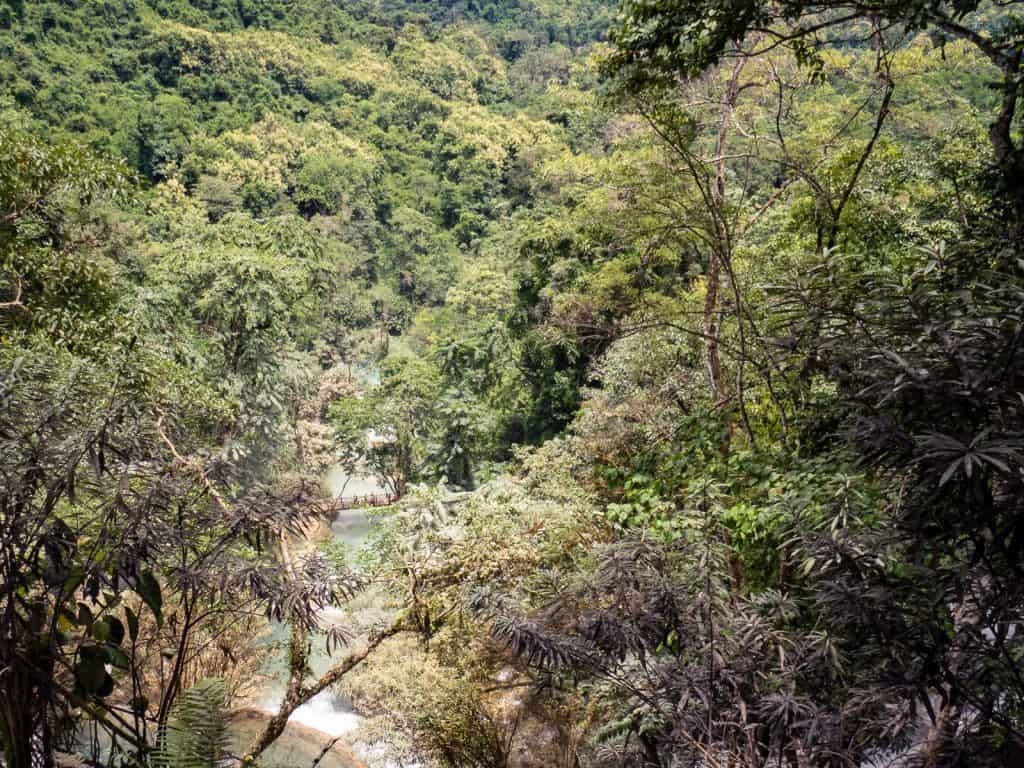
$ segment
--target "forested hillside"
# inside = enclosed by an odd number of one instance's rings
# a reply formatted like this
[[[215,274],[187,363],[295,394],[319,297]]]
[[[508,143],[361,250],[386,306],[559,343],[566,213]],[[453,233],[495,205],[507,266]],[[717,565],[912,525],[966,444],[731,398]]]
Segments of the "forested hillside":
[[[438,0],[0,0],[0,766],[297,766],[833,768],[1011,768],[1024,764],[1024,142],[1020,111],[1024,18],[1020,3],[923,0]]]

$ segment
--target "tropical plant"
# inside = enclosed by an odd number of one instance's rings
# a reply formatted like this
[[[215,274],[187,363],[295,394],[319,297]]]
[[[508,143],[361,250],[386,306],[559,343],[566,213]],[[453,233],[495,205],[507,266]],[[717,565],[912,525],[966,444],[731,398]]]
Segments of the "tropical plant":
[[[183,692],[171,714],[162,743],[151,759],[152,764],[161,768],[220,768],[230,762],[229,747],[226,692],[223,680],[213,678],[203,680]]]

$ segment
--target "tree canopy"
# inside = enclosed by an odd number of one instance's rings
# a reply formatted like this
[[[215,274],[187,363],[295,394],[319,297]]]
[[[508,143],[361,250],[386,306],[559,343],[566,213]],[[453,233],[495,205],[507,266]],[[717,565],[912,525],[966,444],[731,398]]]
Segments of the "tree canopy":
[[[1024,150],[1021,143],[1021,19],[1017,2],[604,0],[242,0],[0,1],[0,763],[8,767],[295,765],[273,749],[304,737],[312,765],[358,761],[340,745],[349,740],[369,764],[450,767],[1012,768],[1024,762],[1024,399]],[[358,713],[358,731],[323,739],[295,724],[329,700]],[[330,499],[325,477],[350,489]]]

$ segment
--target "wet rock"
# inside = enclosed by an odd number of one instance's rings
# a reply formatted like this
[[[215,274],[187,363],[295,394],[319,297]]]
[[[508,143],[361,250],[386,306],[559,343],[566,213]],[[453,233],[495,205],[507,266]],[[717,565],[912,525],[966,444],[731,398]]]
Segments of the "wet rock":
[[[326,748],[331,745],[318,764],[318,768],[367,768],[366,764],[356,756],[351,747],[344,739],[337,740],[333,737],[297,723],[289,722],[282,735],[260,756],[258,761],[262,768],[306,768],[312,765]],[[245,709],[234,713],[231,720],[232,749],[241,751],[256,738],[265,726],[270,716],[261,710]]]

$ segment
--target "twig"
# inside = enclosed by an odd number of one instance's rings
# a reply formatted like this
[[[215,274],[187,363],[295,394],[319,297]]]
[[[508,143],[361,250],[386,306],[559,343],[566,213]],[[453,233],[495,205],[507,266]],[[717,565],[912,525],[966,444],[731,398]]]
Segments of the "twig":
[[[316,768],[323,759],[343,737],[339,735],[335,737],[325,745],[320,753],[311,765],[311,768]]]
[[[156,430],[177,461],[194,472],[223,511],[228,512],[229,508],[220,493],[209,479],[201,462],[196,459],[188,459],[180,454],[163,427],[164,414],[157,408],[158,417],[156,423]]]
[[[31,314],[31,311],[21,300],[22,293],[23,289],[21,277],[16,277],[15,280],[16,284],[15,291],[15,295],[13,301],[4,302],[0,302],[0,310],[7,309],[21,309]]]

